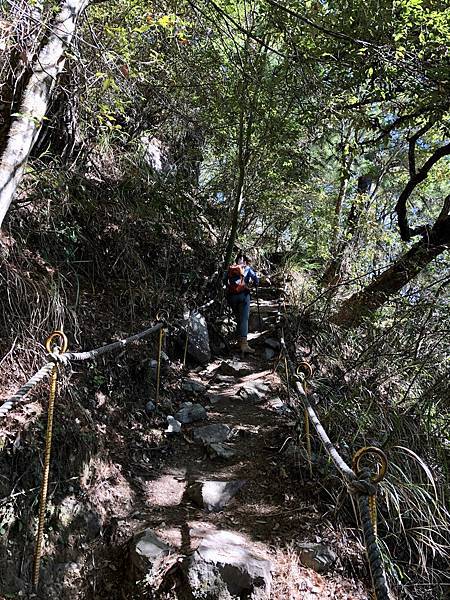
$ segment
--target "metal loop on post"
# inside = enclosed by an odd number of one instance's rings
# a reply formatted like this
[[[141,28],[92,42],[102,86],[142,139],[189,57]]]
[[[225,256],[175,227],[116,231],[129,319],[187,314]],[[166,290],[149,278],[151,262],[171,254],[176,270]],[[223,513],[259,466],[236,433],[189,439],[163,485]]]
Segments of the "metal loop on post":
[[[164,309],[160,309],[157,313],[156,318],[157,321],[167,323],[167,322],[169,319],[169,314],[168,310]]]
[[[354,454],[352,462],[352,467],[357,475],[361,472],[360,463],[361,459],[365,456],[370,455],[376,455],[380,459],[380,463],[381,467],[379,473],[371,478],[371,482],[375,484],[379,483],[384,478],[387,471],[388,466],[388,462],[387,458],[385,454],[380,448],[373,446],[368,446],[360,449]]]
[[[313,370],[311,366],[308,362],[304,361],[303,361],[298,364],[296,371],[296,375],[300,377],[303,376],[305,380],[306,380],[310,379],[313,375]]]
[[[60,346],[56,346],[59,348],[59,352],[62,353],[66,352],[68,347],[68,338],[63,332],[59,330],[55,330],[47,339],[45,343],[45,347],[49,355],[53,355],[54,351],[52,344],[58,337],[62,343]]]

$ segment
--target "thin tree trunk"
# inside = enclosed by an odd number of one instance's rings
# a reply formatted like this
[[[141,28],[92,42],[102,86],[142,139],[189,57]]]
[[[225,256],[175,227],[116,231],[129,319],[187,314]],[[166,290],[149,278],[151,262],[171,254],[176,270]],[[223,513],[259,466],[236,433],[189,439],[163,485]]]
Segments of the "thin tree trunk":
[[[363,290],[355,294],[342,303],[338,311],[332,318],[333,322],[348,328],[354,327],[361,323],[362,319],[372,314],[386,302],[388,298],[397,293],[410,281],[415,277],[435,258],[449,248],[450,242],[450,217],[442,215],[428,234],[428,235],[414,245],[388,269]],[[450,202],[446,202],[447,215],[450,207]]]
[[[246,127],[245,124],[244,108],[241,108],[239,129],[238,152],[238,178],[236,185],[231,219],[231,227],[225,252],[223,270],[226,270],[231,261],[234,245],[236,240],[239,223],[239,216],[242,206],[246,171],[250,153],[250,143],[252,124],[252,114],[251,112]]]
[[[328,266],[322,278],[322,285],[332,287],[341,280],[348,268],[347,264],[349,255],[356,245],[359,221],[364,208],[361,200],[362,194],[367,194],[370,186],[370,178],[361,175],[358,180],[357,196],[353,201],[347,218],[346,235],[341,241],[337,243]],[[343,185],[340,192],[344,194],[348,183],[348,179]]]
[[[37,138],[50,101],[56,78],[65,65],[64,54],[67,47],[71,42],[76,29],[78,17],[88,5],[89,0],[65,0],[51,27],[48,40],[38,54],[33,66],[33,71],[24,90],[18,117],[12,122],[9,132],[6,146],[0,158],[0,228],[21,180],[30,153]]]

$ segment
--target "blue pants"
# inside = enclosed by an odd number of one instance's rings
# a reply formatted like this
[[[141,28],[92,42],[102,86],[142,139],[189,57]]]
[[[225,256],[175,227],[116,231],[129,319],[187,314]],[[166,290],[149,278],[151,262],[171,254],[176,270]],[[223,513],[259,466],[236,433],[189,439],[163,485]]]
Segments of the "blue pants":
[[[241,338],[246,338],[248,334],[248,324],[250,309],[250,293],[242,293],[238,294],[230,294],[227,296],[228,302],[237,321],[237,332]]]

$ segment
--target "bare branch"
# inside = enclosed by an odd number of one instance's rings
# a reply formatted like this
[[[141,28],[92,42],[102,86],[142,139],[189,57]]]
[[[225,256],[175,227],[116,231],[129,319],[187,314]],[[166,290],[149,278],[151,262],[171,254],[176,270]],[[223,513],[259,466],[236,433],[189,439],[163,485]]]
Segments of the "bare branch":
[[[417,186],[426,179],[431,168],[441,159],[446,156],[450,155],[450,143],[449,143],[435,150],[435,151],[418,171],[411,177],[400,195],[400,196],[395,207],[398,219],[398,225],[400,230],[401,238],[405,241],[409,241],[413,233],[410,229],[407,217],[406,204],[407,201]]]

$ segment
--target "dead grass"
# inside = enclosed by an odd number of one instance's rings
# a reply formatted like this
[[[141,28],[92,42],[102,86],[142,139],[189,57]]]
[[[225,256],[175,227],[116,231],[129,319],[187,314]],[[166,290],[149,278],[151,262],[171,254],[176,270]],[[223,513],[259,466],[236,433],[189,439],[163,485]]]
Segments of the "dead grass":
[[[273,561],[275,565],[275,570],[271,595],[271,600],[367,600],[367,593],[361,583],[349,580],[337,574],[328,576],[323,576],[310,569],[305,568],[301,563],[295,549],[291,544],[283,548],[278,548],[273,551]]]

